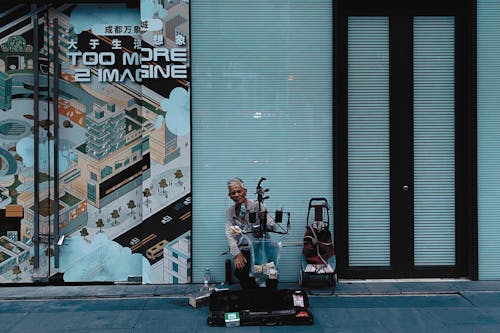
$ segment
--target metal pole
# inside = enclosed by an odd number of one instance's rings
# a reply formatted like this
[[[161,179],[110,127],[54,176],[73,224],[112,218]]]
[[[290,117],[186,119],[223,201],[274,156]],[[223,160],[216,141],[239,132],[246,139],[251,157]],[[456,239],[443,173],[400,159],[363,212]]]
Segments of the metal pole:
[[[48,185],[48,196],[47,194],[48,211],[47,215],[48,217],[47,226],[48,224],[48,229],[47,233],[44,238],[45,244],[47,244],[46,252],[48,263],[47,268],[48,270],[47,277],[50,277],[51,273],[51,253],[50,249],[51,243],[51,207],[52,209],[51,200],[51,165],[50,142],[50,97],[51,93],[50,74],[51,76],[50,67],[51,62],[50,55],[50,31],[49,10],[48,8],[44,15],[45,15],[46,33],[43,34],[46,39],[47,51],[47,60],[47,105],[46,104],[47,115],[45,120],[47,123],[46,135],[47,149],[47,163]]]
[[[59,61],[58,57],[59,53],[58,40],[58,30],[59,26],[57,17],[53,21],[53,39],[54,43],[53,48],[53,64],[54,68],[53,85],[53,106],[54,128],[54,206],[54,236],[53,240],[54,248],[54,267],[59,268],[59,247],[57,244],[59,237],[59,157],[59,122],[58,99],[59,67]]]
[[[40,200],[39,195],[39,186],[40,182],[39,169],[39,104],[39,39],[38,28],[39,26],[37,8],[37,4],[31,4],[31,11],[32,13],[31,18],[33,29],[33,59],[34,81],[33,110],[34,108],[34,232],[33,236],[34,250],[34,269],[39,269],[39,264],[39,204]]]

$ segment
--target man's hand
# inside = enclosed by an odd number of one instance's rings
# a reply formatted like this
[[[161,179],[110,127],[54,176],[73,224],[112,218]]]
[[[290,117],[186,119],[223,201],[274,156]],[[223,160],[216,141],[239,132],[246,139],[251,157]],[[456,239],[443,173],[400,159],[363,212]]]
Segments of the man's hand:
[[[243,269],[245,266],[247,262],[246,258],[245,257],[242,253],[240,253],[234,257],[234,263],[235,269]]]
[[[232,236],[233,235],[237,235],[242,233],[242,231],[240,227],[238,226],[231,226],[230,228]]]

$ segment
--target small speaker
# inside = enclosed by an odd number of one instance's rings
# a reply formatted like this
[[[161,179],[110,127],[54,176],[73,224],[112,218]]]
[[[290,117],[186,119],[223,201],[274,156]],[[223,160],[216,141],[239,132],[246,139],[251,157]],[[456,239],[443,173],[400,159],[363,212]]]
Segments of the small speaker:
[[[277,223],[281,223],[283,219],[283,211],[281,210],[276,210],[275,213],[275,222]]]
[[[249,222],[252,224],[256,223],[256,219],[257,213],[255,212],[250,212],[249,215]]]

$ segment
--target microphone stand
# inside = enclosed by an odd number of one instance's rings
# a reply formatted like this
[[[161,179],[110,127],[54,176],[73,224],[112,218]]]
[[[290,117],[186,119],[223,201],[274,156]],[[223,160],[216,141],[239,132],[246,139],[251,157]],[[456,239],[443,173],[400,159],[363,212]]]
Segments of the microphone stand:
[[[264,193],[269,191],[269,189],[264,189],[261,185],[261,183],[267,179],[263,177],[259,180],[256,189],[258,204],[257,221],[258,219],[260,227],[260,231],[259,235],[264,234],[265,234],[267,227],[267,211],[263,210],[263,201],[269,198],[269,196],[264,196]]]
[[[263,181],[267,180],[266,178],[262,177],[259,181],[256,188],[257,199],[258,203],[258,207],[257,212],[253,213],[255,218],[250,217],[250,222],[253,226],[251,231],[243,232],[243,234],[249,233],[253,233],[256,238],[261,238],[268,232],[280,234],[288,234],[290,227],[290,212],[285,212],[281,211],[282,215],[283,213],[287,214],[288,219],[287,222],[286,230],[280,225],[281,219],[275,224],[283,231],[273,230],[267,230],[268,214],[267,210],[264,210],[264,206],[263,202],[270,197],[264,194],[270,190],[261,186]]]

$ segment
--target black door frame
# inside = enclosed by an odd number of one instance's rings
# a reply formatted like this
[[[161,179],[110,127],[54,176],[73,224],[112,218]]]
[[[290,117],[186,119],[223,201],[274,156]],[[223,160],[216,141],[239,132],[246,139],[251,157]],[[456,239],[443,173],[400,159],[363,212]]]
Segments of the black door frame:
[[[430,0],[407,2],[392,0],[373,1],[367,0],[337,0],[334,9],[335,32],[334,119],[334,192],[335,242],[337,257],[337,269],[341,278],[401,278],[424,277],[467,277],[476,281],[478,272],[477,265],[477,204],[476,175],[477,162],[476,151],[476,81],[475,54],[476,47],[475,34],[476,0]],[[408,33],[412,31],[413,17],[418,15],[435,16],[456,16],[455,48],[455,102],[456,106],[455,121],[455,154],[456,158],[455,185],[456,228],[455,232],[456,266],[442,266],[416,267],[406,258],[413,258],[413,219],[404,225],[391,223],[391,266],[387,268],[383,267],[348,267],[348,222],[347,97],[347,16],[390,16],[390,45],[399,45],[390,49],[390,94],[391,124],[399,124],[390,127],[391,147],[391,174],[390,197],[401,195],[401,184],[409,184],[410,192],[406,203],[397,207],[391,206],[391,221],[408,214],[413,215],[413,179],[407,179],[407,173],[413,174],[413,165],[407,161],[413,161],[413,125],[412,112],[404,113],[391,111],[404,108],[411,111],[413,107],[412,47],[413,42]],[[409,142],[402,144],[394,144],[401,133],[408,133]],[[395,25],[406,27],[403,29],[394,29]],[[407,70],[400,70],[406,66]]]

